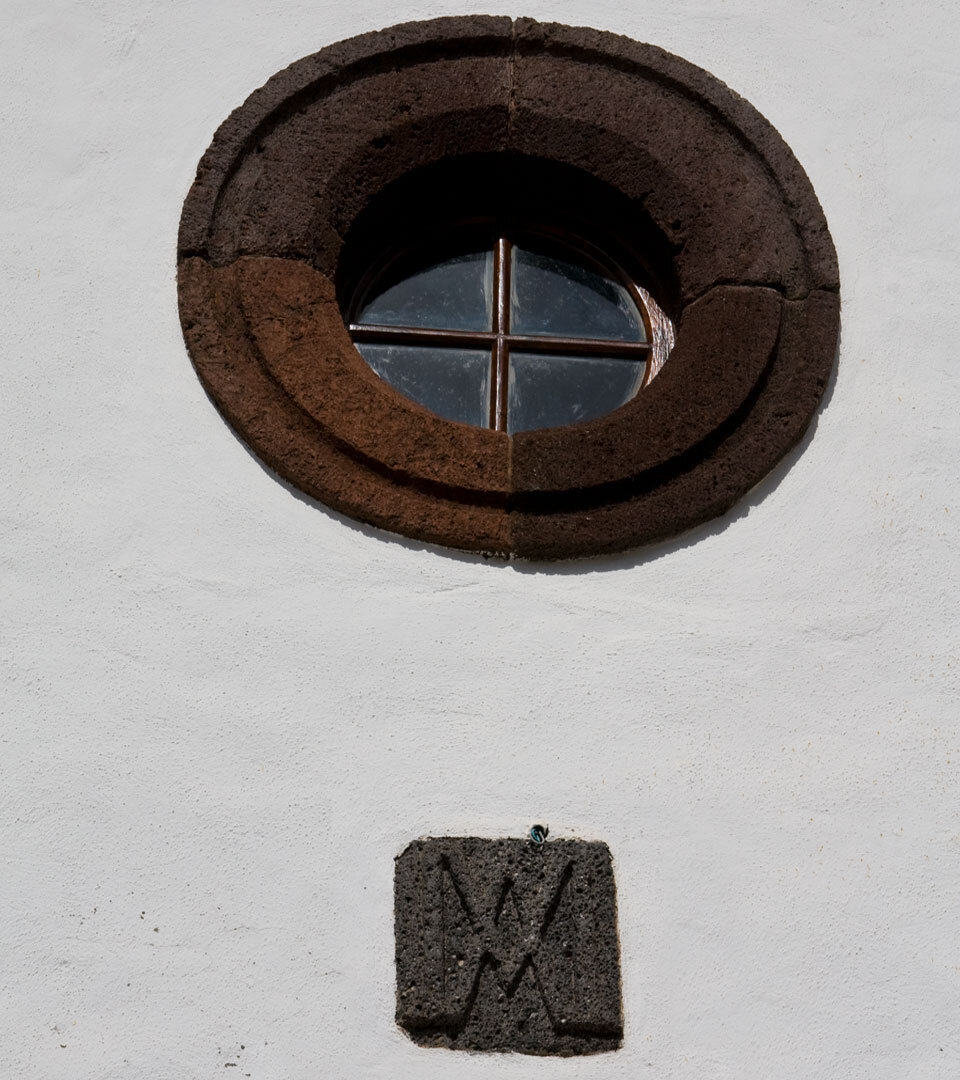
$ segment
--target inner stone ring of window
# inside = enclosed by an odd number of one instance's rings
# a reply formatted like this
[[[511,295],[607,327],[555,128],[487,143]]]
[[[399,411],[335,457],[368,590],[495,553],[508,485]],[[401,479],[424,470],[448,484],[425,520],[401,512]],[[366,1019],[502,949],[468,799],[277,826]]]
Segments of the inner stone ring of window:
[[[177,249],[181,323],[193,363],[210,396],[239,435],[269,467],[324,504],[354,518],[416,539],[505,556],[565,558],[617,551],[670,536],[725,512],[795,446],[815,413],[834,365],[839,331],[839,286],[835,253],[822,212],[807,177],[779,135],[752,107],[711,75],[661,50],[606,33],[518,19],[478,16],[406,24],[330,46],[276,74],[224,122],[204,156],[184,205]],[[514,201],[505,209],[529,223],[540,210],[591,241],[610,236],[645,261],[653,286],[639,295],[641,312],[660,311],[677,329],[669,360],[640,393],[610,413],[567,426],[504,432],[504,378],[509,326],[491,326],[489,343],[500,382],[488,428],[450,421],[422,407],[377,376],[357,351],[378,329],[351,321],[357,283],[400,238],[407,198],[411,213],[463,214],[455,194],[486,170],[508,169]],[[443,174],[466,180],[455,185],[436,181]]]

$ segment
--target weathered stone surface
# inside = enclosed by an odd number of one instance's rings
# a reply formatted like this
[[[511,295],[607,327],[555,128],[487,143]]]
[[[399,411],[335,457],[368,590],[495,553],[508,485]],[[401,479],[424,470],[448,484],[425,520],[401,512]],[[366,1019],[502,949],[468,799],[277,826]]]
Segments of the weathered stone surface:
[[[603,843],[561,840],[538,846],[529,841],[449,837],[412,842],[396,860],[395,913],[398,1022],[418,1044],[458,1049],[516,1051],[533,1054],[572,1055],[616,1049],[623,1038],[615,887],[609,849]]]
[[[798,299],[814,288],[839,288],[835,250],[811,183],[778,133],[750,104],[709,73],[657,47],[592,29],[518,18],[511,147],[573,162],[642,200],[661,228],[684,246],[676,259],[686,301],[721,281],[771,285]],[[594,130],[593,144],[583,144],[585,128]],[[564,138],[563,126],[574,124]],[[537,135],[543,124],[546,138]]]
[[[435,161],[463,154],[503,150],[506,143],[509,93],[509,60],[507,56],[453,56],[408,67],[368,74],[361,80],[339,86],[327,97],[309,104],[261,139],[257,159],[259,170],[232,240],[237,254],[284,255],[308,259],[320,269],[331,273],[336,267],[334,237],[343,237],[361,210],[388,184],[412,170]]]
[[[514,435],[511,480],[516,493],[571,492],[629,481],[650,470],[663,467],[701,443],[735,414],[763,376],[777,343],[781,319],[782,297],[772,289],[722,286],[686,307],[678,329],[677,342],[666,365],[649,387],[615,412],[570,428],[541,429]]]
[[[579,505],[559,500],[550,508],[516,510],[511,515],[509,530],[511,549],[521,557],[557,559],[576,557],[588,548],[599,555],[671,537],[730,510],[801,440],[826,388],[830,368],[823,361],[828,351],[836,349],[840,299],[836,293],[819,291],[802,301],[785,302],[778,347],[763,378],[740,413],[703,446],[670,469],[656,470],[640,477],[622,499],[583,499]]]
[[[400,482],[448,490],[449,497],[460,495],[504,503],[510,488],[506,434],[484,428],[447,422],[399,393],[373,373],[353,346],[342,320],[331,281],[305,263],[293,260],[247,257],[236,261],[237,294],[246,326],[266,370],[321,427],[329,437],[359,459],[371,463]]]
[[[465,16],[406,23],[338,42],[295,62],[272,77],[225,120],[199,164],[196,178],[185,202],[180,225],[178,248],[181,258],[200,254],[222,264],[241,253],[237,234],[247,202],[260,176],[261,141],[281,130],[292,116],[348,86],[356,86],[354,112],[362,114],[365,78],[376,73],[397,71],[441,57],[448,61],[457,56],[487,56],[510,52],[513,23],[505,17]],[[341,141],[332,143],[330,151],[338,160],[346,157],[344,149],[354,145],[354,134],[334,117],[334,128]],[[403,122],[405,102],[398,95],[392,106],[394,117]],[[283,235],[277,250],[257,249],[256,254],[282,254]],[[290,233],[297,237],[296,223],[291,224]],[[324,138],[326,133],[317,133],[312,139]]]
[[[497,506],[453,500],[409,484],[395,482],[357,459],[328,437],[320,426],[267,372],[252,340],[237,297],[237,265],[214,269],[204,258],[183,260],[177,275],[185,337],[199,377],[223,415],[264,463],[304,492],[352,518],[395,532],[411,532],[423,541],[461,547],[472,537],[474,550],[495,553],[508,552],[508,513]]]

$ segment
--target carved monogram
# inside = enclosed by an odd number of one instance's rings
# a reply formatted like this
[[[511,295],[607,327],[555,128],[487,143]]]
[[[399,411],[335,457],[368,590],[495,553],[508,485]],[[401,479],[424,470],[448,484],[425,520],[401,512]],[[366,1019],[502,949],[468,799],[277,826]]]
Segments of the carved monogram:
[[[554,1054],[589,1053],[618,1046],[622,1031],[614,886],[609,851],[604,844],[569,841],[548,842],[540,851],[527,841],[444,838],[412,843],[396,862],[397,1019],[419,1043],[475,1049],[507,1049]]]

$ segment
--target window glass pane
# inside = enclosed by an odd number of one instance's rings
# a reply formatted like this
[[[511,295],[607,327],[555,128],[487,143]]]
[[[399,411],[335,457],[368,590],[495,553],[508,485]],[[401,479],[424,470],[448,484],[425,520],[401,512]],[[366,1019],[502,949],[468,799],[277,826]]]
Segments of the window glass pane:
[[[641,386],[645,369],[644,360],[561,356],[514,352],[510,356],[508,411],[508,431],[512,433],[532,429],[570,425],[609,413],[633,397]]]
[[[511,331],[522,334],[537,334],[633,341],[646,340],[642,317],[628,291],[623,285],[591,268],[554,256],[514,247],[512,254],[511,295]]]
[[[377,374],[403,394],[444,418],[479,426],[489,426],[491,356],[487,351],[412,345],[359,343],[357,347],[364,359]]]
[[[368,297],[357,314],[356,321],[370,324],[432,328],[488,331],[492,329],[493,259],[492,250],[459,255],[424,266],[412,267],[407,262],[376,284],[374,294]]]

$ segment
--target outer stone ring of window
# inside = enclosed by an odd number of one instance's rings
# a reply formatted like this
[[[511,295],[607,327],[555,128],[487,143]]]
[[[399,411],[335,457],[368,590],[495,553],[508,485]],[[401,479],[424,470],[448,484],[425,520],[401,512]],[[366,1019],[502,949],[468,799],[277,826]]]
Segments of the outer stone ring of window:
[[[461,548],[532,558],[575,557],[617,551],[667,537],[726,511],[796,444],[817,408],[834,362],[839,328],[839,287],[835,253],[820,206],[805,174],[778,134],[751,106],[707,73],[652,46],[597,31],[479,16],[407,24],[332,45],[276,74],[223,123],[200,164],[180,221],[178,285],[184,334],[198,374],[223,415],[264,462],[302,490],[339,512],[413,538]],[[586,423],[508,434],[442,419],[399,394],[362,361],[344,322],[345,285],[375,253],[370,246],[384,206],[431,171],[473,160],[516,170],[519,205],[535,199],[528,178],[555,169],[594,194],[567,206],[640,249],[677,328],[676,345],[658,377],[621,408]],[[564,213],[563,183],[553,185],[556,212]]]

